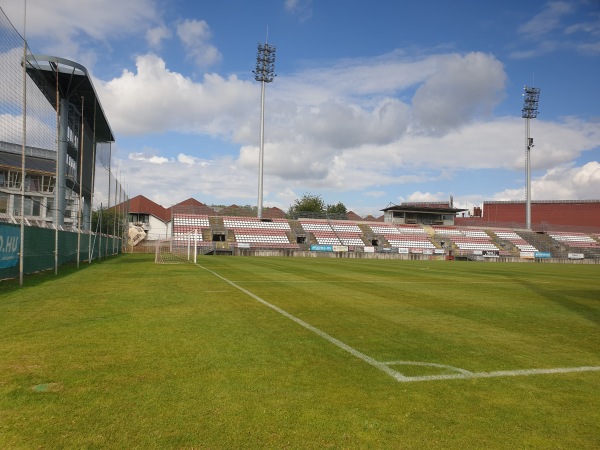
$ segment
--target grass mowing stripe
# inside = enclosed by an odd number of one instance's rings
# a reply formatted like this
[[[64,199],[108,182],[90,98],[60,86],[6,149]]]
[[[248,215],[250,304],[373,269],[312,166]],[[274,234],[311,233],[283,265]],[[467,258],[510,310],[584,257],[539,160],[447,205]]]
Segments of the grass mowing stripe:
[[[266,306],[272,309],[312,332],[325,339],[342,349],[387,374],[398,381],[406,381],[406,377],[400,373],[390,368],[386,365],[353,348],[313,326],[292,315],[286,311],[266,301],[260,297],[242,287],[217,273],[201,265],[197,265],[201,268],[207,271],[222,280]]]
[[[200,268],[210,273],[259,302],[330,342],[376,368],[382,371],[398,381],[403,382],[429,381],[438,380],[484,378],[519,376],[580,372],[600,371],[600,366],[589,366],[540,369],[528,369],[504,371],[480,372],[471,372],[465,369],[432,363],[424,363],[408,361],[380,362],[337,339],[271,303],[223,276],[197,263]],[[452,374],[421,376],[406,376],[390,368],[389,365],[422,365],[443,368],[459,372]],[[243,282],[253,282],[245,280]]]
[[[279,307],[406,376],[413,383],[398,382],[244,293],[196,265],[155,265],[153,255],[125,255],[58,277],[53,274],[32,277],[22,290],[0,282],[0,448],[305,448],[431,448],[460,449],[571,448],[595,450],[600,449],[600,371],[548,375],[522,376],[518,369],[600,365],[600,265],[466,264],[449,262],[328,260],[315,258],[202,257],[198,262]],[[421,376],[458,374],[458,367],[479,375],[472,378],[417,380]],[[325,280],[332,282],[295,284],[293,280]],[[420,283],[390,284],[385,281],[415,281]],[[351,283],[371,279],[378,283]]]

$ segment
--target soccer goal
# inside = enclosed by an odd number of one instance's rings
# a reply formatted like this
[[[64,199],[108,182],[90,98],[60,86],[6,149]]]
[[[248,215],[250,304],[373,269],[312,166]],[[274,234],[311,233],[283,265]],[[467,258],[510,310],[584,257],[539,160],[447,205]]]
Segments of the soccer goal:
[[[175,264],[189,262],[197,263],[196,262],[199,245],[198,244],[201,240],[201,236],[196,230],[192,233],[185,234],[170,237],[170,238],[157,240],[155,254],[155,263],[160,264]]]

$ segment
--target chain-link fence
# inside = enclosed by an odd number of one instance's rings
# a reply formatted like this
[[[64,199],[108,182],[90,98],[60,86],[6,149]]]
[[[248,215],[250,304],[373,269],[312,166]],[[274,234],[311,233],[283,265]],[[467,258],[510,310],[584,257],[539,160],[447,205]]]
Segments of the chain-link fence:
[[[113,135],[86,69],[77,63],[62,58],[34,54],[1,8],[0,11],[0,149],[0,280],[42,270],[55,269],[67,262],[90,261],[120,253],[128,219],[127,196],[121,182],[111,169]]]

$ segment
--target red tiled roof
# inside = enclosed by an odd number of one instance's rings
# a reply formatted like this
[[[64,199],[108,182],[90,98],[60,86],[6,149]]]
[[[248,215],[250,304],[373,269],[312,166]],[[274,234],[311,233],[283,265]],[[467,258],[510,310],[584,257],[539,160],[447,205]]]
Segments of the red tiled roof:
[[[215,210],[193,198],[190,198],[172,206],[171,208],[175,211],[183,213],[204,215],[211,216],[215,216],[216,214]]]
[[[129,212],[134,213],[150,214],[164,222],[169,222],[171,219],[171,213],[169,209],[165,208],[158,204],[141,195],[139,195],[129,200]]]
[[[264,208],[263,211],[262,217],[265,218],[275,219],[276,218],[285,218],[286,216],[285,212],[279,208],[275,207],[267,207],[269,208]]]
[[[346,219],[349,220],[357,221],[361,221],[363,220],[362,217],[352,211],[348,211],[346,215]]]

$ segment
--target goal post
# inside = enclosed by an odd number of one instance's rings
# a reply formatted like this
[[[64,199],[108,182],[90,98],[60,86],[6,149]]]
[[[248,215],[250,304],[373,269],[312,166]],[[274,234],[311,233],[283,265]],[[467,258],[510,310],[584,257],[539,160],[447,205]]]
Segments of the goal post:
[[[166,264],[170,263],[195,262],[199,252],[210,248],[212,243],[203,240],[203,234],[207,234],[207,230],[211,229],[210,221],[208,211],[215,213],[211,209],[199,203],[175,205],[171,209],[171,236],[164,238],[156,242],[156,251],[155,262]]]
[[[155,257],[155,263],[160,264],[175,264],[189,262],[196,263],[198,251],[198,231],[194,229],[194,232],[162,239],[158,239],[156,242]]]

